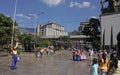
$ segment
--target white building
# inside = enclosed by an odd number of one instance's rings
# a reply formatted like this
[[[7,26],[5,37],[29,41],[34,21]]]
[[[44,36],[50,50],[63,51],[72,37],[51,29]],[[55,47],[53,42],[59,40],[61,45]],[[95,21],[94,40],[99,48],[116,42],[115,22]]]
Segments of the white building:
[[[103,41],[103,35],[105,31],[105,40],[104,38],[105,42],[105,45],[110,45],[110,43],[111,39],[110,41],[111,35],[111,28],[112,26],[113,36],[113,45],[116,45],[117,43],[117,36],[120,31],[120,13],[118,13],[114,14],[103,15],[99,18],[101,18],[101,38],[102,36],[101,41],[101,45]]]
[[[108,46],[110,46],[112,42],[113,42],[114,47],[117,43],[117,36],[120,31],[120,0],[101,0],[101,13],[100,17],[101,27],[101,46],[104,44]],[[108,5],[106,8],[106,3],[108,3]],[[113,41],[110,41],[112,40],[113,38]],[[104,34],[104,38],[103,36]]]
[[[64,29],[64,26],[60,25],[56,23],[54,23],[50,22],[52,23],[38,25],[37,28],[37,36],[41,36],[41,38],[57,38],[61,36],[68,36],[68,31],[67,33]]]

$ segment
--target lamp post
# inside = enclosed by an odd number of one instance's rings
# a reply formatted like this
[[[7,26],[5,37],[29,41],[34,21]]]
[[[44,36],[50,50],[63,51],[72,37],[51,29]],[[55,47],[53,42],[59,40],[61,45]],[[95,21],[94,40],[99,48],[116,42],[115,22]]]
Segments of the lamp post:
[[[36,30],[36,21],[38,17],[42,14],[44,14],[44,12],[43,12],[39,14],[29,14],[26,16],[34,18],[34,26],[35,24],[34,33],[34,39],[33,37],[34,41],[34,50],[35,48],[35,42]]]
[[[13,21],[12,34],[11,43],[11,47],[13,47],[13,46],[14,42],[13,44],[14,36],[14,31],[15,25],[16,13],[17,4],[17,0],[16,0],[15,5],[14,14]]]

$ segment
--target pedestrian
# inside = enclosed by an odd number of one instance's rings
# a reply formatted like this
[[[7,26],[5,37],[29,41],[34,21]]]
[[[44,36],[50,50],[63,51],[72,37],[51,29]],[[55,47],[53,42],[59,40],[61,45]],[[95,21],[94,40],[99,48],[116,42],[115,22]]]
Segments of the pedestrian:
[[[54,51],[51,47],[50,52],[50,54],[53,55]]]
[[[118,63],[117,52],[115,51],[111,54],[110,58],[109,67],[107,74],[108,75],[109,75],[109,74],[111,70],[114,71],[118,68]]]
[[[89,50],[90,60],[90,65],[92,65],[93,55],[94,52],[92,48]]]
[[[112,54],[113,54],[114,51],[112,47],[109,52],[109,59],[110,59]]]
[[[43,56],[43,54],[45,50],[45,48],[40,48],[41,59]]]
[[[36,57],[40,57],[40,52],[39,47],[36,52]]]
[[[97,58],[94,58],[93,61],[92,66],[90,70],[90,75],[98,75],[99,66],[98,63]]]
[[[12,62],[10,68],[12,70],[17,69],[16,65],[17,63],[17,50],[15,48],[11,48],[11,52],[10,53],[12,56]]]
[[[106,75],[107,73],[108,68],[109,64],[109,61],[106,54],[104,52],[102,55],[102,60],[101,58],[100,63],[99,67],[100,65],[101,75]]]
[[[76,59],[75,52],[76,52],[74,48],[72,51],[73,55],[72,53],[73,59],[74,62]]]
[[[81,52],[78,48],[77,53],[77,61],[80,61],[81,59],[80,54],[81,56]]]
[[[46,54],[47,56],[50,48],[46,48]]]
[[[100,62],[102,58],[103,51],[101,49],[98,53],[98,63],[100,66]]]

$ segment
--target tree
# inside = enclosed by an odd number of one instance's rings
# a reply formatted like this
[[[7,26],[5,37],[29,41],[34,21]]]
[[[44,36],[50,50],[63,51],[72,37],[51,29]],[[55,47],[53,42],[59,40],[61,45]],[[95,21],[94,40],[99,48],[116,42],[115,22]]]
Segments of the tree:
[[[25,49],[26,52],[30,52],[34,50],[34,42],[33,35],[31,34],[21,34],[17,37],[19,38],[22,45]]]
[[[3,45],[10,44],[12,32],[12,28],[13,20],[12,21],[11,17],[8,17],[2,14],[0,14],[0,47],[3,47]]]
[[[99,19],[92,18],[89,20],[89,24],[85,26],[84,31],[82,33],[85,35],[90,36],[90,39],[88,41],[92,43],[92,46],[96,48],[100,47],[100,23]]]
[[[40,46],[45,47],[49,46],[47,45],[52,45],[52,41],[50,40],[44,40],[40,45]]]
[[[64,48],[68,48],[70,46],[69,43],[70,37],[68,36],[60,36],[59,38],[61,47],[63,44]]]

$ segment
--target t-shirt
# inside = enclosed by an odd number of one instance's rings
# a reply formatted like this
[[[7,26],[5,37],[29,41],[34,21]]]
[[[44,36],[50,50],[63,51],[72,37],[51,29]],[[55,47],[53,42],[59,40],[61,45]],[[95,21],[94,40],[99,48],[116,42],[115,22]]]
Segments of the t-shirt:
[[[94,52],[93,51],[92,49],[90,52],[90,56],[92,56]]]
[[[101,63],[100,68],[103,69],[107,70],[108,68],[108,58],[106,58],[106,63],[104,63],[104,59],[101,59]]]
[[[98,64],[94,64],[93,66],[92,64],[92,75],[98,75]]]

